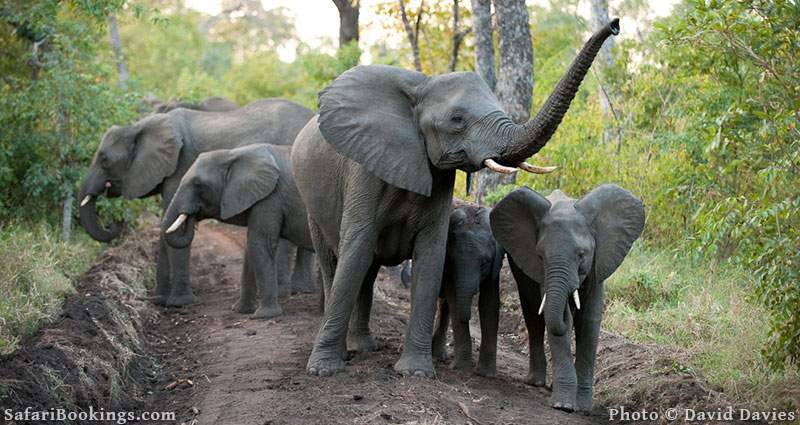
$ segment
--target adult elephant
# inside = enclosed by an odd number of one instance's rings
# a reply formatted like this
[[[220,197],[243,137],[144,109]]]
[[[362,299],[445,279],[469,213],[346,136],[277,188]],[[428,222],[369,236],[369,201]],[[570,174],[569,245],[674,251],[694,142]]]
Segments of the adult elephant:
[[[236,110],[224,112],[208,112],[179,108],[166,113],[155,113],[125,127],[113,126],[105,135],[86,174],[79,193],[80,205],[79,212],[81,224],[94,239],[107,243],[119,235],[120,226],[113,223],[108,230],[100,224],[95,206],[95,199],[101,195],[134,199],[160,194],[162,210],[167,208],[184,174],[200,153],[220,149],[227,149],[259,143],[289,145],[314,113],[308,109],[295,103],[281,99],[266,99],[253,102]],[[161,305],[180,306],[192,303],[195,299],[189,284],[189,248],[175,249],[168,247],[162,237],[160,241],[154,302]]]
[[[413,258],[411,311],[402,354],[394,369],[404,374],[433,376],[431,348],[432,324],[440,287],[456,169],[473,172],[485,166],[501,172],[513,171],[515,167],[533,168],[524,161],[541,149],[554,133],[605,38],[618,33],[618,20],[614,20],[591,37],[539,112],[526,124],[516,125],[502,109],[496,97],[476,73],[461,72],[427,78],[424,74],[386,66],[358,66],[344,73],[319,94],[319,112],[299,134],[292,152],[292,163],[298,188],[308,211],[310,230],[322,272],[326,295],[324,318],[307,365],[309,374],[325,376],[344,369],[345,341],[359,341],[369,348],[374,346],[367,326],[373,281],[380,265],[395,265],[406,259]],[[348,322],[360,291],[361,295],[351,333],[354,338],[347,336]]]
[[[209,97],[197,103],[182,101],[173,98],[166,102],[154,104],[154,112],[159,113],[165,113],[174,109],[183,108],[203,111],[216,112],[223,112],[237,109],[238,105],[232,101],[223,97]]]

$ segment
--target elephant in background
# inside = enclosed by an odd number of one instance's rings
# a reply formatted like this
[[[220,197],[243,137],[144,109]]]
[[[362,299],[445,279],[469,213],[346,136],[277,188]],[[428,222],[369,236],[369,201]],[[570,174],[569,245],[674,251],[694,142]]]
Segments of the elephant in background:
[[[634,242],[642,233],[645,221],[644,207],[641,201],[619,186],[607,184],[598,187],[578,201],[557,190],[546,198],[526,187],[514,191],[496,205],[491,214],[491,225],[494,235],[508,253],[510,266],[518,286],[522,310],[529,335],[530,369],[527,382],[536,386],[544,386],[546,381],[546,361],[543,344],[545,327],[553,363],[552,407],[567,411],[591,411],[597,345],[603,310],[603,283],[620,265]],[[575,359],[573,364],[570,343],[570,334],[573,322],[576,342]]]
[[[161,194],[161,209],[166,209],[183,175],[200,153],[220,149],[226,149],[253,144],[289,145],[313,114],[309,109],[295,103],[280,99],[266,99],[253,102],[236,110],[224,112],[208,112],[179,108],[166,113],[154,113],[126,127],[113,126],[106,133],[82,182],[79,194],[80,203],[79,212],[81,226],[96,240],[108,243],[120,234],[120,226],[114,222],[108,230],[100,223],[94,203],[98,196],[116,197],[123,196],[129,200]],[[178,306],[189,304],[196,300],[189,284],[189,248],[175,249],[169,247],[161,238],[159,249],[154,302],[161,305]]]
[[[413,260],[411,308],[402,355],[394,367],[399,373],[421,376],[434,376],[431,348],[434,317],[444,265],[447,235],[456,169],[473,172],[486,166],[501,173],[515,170],[511,166],[540,172],[525,162],[545,145],[559,125],[601,45],[610,36],[619,32],[618,20],[614,20],[590,38],[535,118],[524,124],[514,124],[484,81],[475,73],[459,72],[430,77],[420,73],[382,65],[357,66],[345,72],[319,94],[319,114],[312,118],[296,139],[291,158],[298,187],[308,212],[310,231],[323,275],[326,299],[324,318],[306,367],[309,374],[325,376],[344,369],[345,343],[356,339],[368,347],[372,337],[368,326],[373,283],[380,265],[393,266],[409,258]],[[349,322],[355,306],[355,322]]]
[[[200,111],[219,112],[229,111],[237,109],[238,105],[232,101],[222,97],[209,97],[197,103],[183,101],[173,98],[165,102],[159,102],[154,104],[153,109],[155,113],[165,113],[175,109],[182,108],[196,110]]]
[[[290,146],[251,145],[229,150],[220,150],[202,153],[184,175],[162,221],[162,229],[166,242],[174,248],[183,248],[191,245],[196,221],[212,218],[231,224],[247,226],[247,244],[241,282],[241,295],[234,309],[242,313],[253,313],[252,317],[261,319],[273,317],[282,313],[278,300],[278,286],[275,261],[279,238],[284,238],[298,246],[298,271],[293,276],[293,286],[307,287],[312,283],[311,266],[313,262],[312,244],[308,229],[306,212],[296,188],[289,163]],[[256,291],[260,297],[256,308]]]
[[[489,220],[489,209],[464,201],[454,200],[453,209],[450,219],[438,312],[432,344],[432,352],[435,359],[444,360],[448,357],[446,346],[448,320],[452,322],[454,338],[454,359],[450,366],[454,369],[468,369],[472,367],[472,341],[469,324],[473,297],[479,293],[479,309],[481,332],[481,340],[479,362],[477,371],[480,375],[494,377],[496,373],[496,359],[498,324],[500,302],[499,293],[499,277],[505,253],[493,237]]]

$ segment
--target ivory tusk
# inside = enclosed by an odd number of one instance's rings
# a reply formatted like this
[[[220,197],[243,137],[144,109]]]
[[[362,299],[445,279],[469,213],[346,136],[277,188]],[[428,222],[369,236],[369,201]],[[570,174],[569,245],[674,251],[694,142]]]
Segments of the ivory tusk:
[[[537,166],[529,164],[524,161],[517,166],[521,169],[530,173],[539,174],[546,174],[550,173],[554,171],[559,167],[555,166]]]
[[[510,174],[515,172],[517,168],[504,166],[499,164],[491,158],[487,158],[489,159],[484,160],[484,164],[490,169],[496,172],[506,174]]]
[[[167,234],[173,233],[175,231],[185,222],[188,217],[188,215],[184,213],[181,213],[175,221],[165,232]]]
[[[92,195],[86,195],[86,197],[81,201],[80,206],[81,207],[83,207],[89,203],[92,199]]]
[[[541,315],[543,311],[545,304],[546,298],[546,294],[544,294],[541,304],[538,311],[538,315]]]
[[[110,188],[112,185],[110,181],[106,181],[105,184],[105,188]]]
[[[575,303],[577,309],[580,310],[581,308],[580,300],[579,297],[578,290],[575,290],[573,293],[573,299]]]

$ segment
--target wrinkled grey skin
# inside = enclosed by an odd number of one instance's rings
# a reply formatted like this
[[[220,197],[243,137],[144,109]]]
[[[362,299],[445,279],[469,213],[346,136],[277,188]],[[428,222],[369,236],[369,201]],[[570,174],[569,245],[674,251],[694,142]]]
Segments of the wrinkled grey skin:
[[[163,236],[171,247],[180,248],[189,246],[193,238],[195,222],[210,218],[237,225],[247,226],[247,246],[242,276],[240,297],[234,309],[242,313],[253,313],[252,318],[264,319],[282,314],[278,299],[278,285],[275,262],[279,239],[283,238],[298,246],[298,266],[293,278],[293,284],[308,288],[312,281],[312,244],[308,229],[305,208],[296,189],[289,162],[290,146],[252,145],[234,149],[212,151],[201,154],[183,177],[162,221],[162,231],[166,231],[182,213],[190,217],[176,230]]]
[[[448,356],[446,345],[448,321],[452,322],[454,338],[454,357],[450,367],[454,369],[472,369],[472,341],[469,324],[473,297],[479,294],[479,309],[481,332],[481,341],[477,374],[493,378],[496,374],[496,359],[499,306],[499,281],[500,271],[505,253],[492,235],[489,218],[489,209],[462,201],[455,200],[450,219],[438,312],[432,344],[432,352],[435,359],[446,360]]]
[[[443,268],[454,181],[456,170],[474,171],[482,168],[486,158],[507,165],[517,165],[540,150],[556,130],[601,44],[618,29],[616,20],[590,39],[535,118],[518,126],[503,111],[496,97],[477,73],[461,72],[429,77],[424,74],[381,65],[358,66],[344,73],[319,94],[319,112],[299,134],[291,155],[294,174],[309,215],[309,226],[322,271],[327,301],[324,318],[307,365],[309,374],[325,376],[344,369],[345,341],[362,341],[364,346],[374,347],[368,325],[372,286],[380,265],[396,265],[406,259],[413,259],[411,312],[402,354],[394,368],[401,373],[432,377],[431,335]],[[359,303],[347,337],[349,319],[357,298]]]
[[[244,107],[229,112],[206,112],[179,108],[164,114],[153,114],[125,127],[114,126],[106,133],[84,178],[79,193],[79,202],[90,194],[91,202],[79,208],[80,221],[85,230],[97,241],[109,242],[119,235],[119,226],[115,224],[108,230],[100,223],[95,207],[95,198],[100,195],[133,199],[160,194],[162,209],[166,209],[183,175],[200,153],[220,149],[228,149],[257,143],[287,145],[292,143],[296,135],[312,115],[311,111],[295,103],[280,99],[267,99],[254,102]],[[177,250],[167,246],[162,237],[159,251],[154,302],[161,305],[178,306],[189,304],[196,301],[189,284],[189,248]]]
[[[222,97],[209,97],[198,103],[187,102],[178,100],[173,98],[166,102],[160,102],[155,104],[153,108],[155,113],[165,113],[174,109],[183,108],[202,111],[219,112],[235,110],[239,107],[232,101]]]
[[[587,412],[591,410],[595,359],[603,309],[603,282],[619,267],[634,241],[641,235],[645,221],[643,203],[629,192],[615,185],[607,184],[598,187],[577,202],[557,190],[546,198],[527,188],[515,190],[496,205],[491,214],[491,224],[494,235],[509,255],[509,263],[518,286],[522,309],[529,335],[530,369],[526,382],[536,386],[544,386],[546,381],[546,362],[543,345],[545,326],[553,363],[553,383],[552,406],[567,411],[579,410]],[[574,364],[570,347],[570,336],[574,322],[576,350]],[[577,309],[572,293],[578,289],[581,310]],[[543,315],[537,313],[546,293]]]

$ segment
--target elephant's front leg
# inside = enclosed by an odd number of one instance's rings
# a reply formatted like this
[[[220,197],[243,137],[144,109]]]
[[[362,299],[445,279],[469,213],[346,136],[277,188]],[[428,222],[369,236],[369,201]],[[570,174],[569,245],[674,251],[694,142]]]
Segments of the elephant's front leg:
[[[313,293],[315,288],[314,281],[314,252],[298,247],[295,259],[294,268],[291,277],[291,286],[292,294],[301,293]]]
[[[394,366],[395,370],[405,375],[425,376],[433,377],[434,373],[431,347],[433,322],[439,295],[444,264],[447,238],[449,207],[442,210],[443,216],[433,222],[429,228],[421,229],[417,235],[414,248],[411,299],[411,310],[404,343],[404,348],[401,357]]]
[[[371,333],[369,326],[373,297],[373,293],[374,283],[381,265],[376,262],[370,267],[359,292],[359,296],[354,313],[351,317],[348,329],[347,344],[348,349],[363,352],[379,351],[380,346]]]
[[[195,302],[196,298],[192,291],[190,284],[190,267],[191,247],[189,246],[185,248],[179,249],[168,247],[167,254],[169,261],[172,287],[170,295],[167,301],[167,306],[183,306],[191,304]]]
[[[258,226],[248,226],[248,252],[251,262],[251,266],[260,292],[259,297],[259,307],[250,318],[257,319],[265,319],[274,317],[282,314],[282,310],[278,302],[279,290],[276,272],[275,259],[276,252],[278,248],[278,241],[277,237],[266,236],[255,230],[250,230]]]
[[[466,302],[463,296],[457,296],[446,291],[447,303],[453,306],[454,313],[451,321],[453,330],[454,346],[453,360],[450,366],[455,370],[470,370],[472,367],[472,339],[470,334],[469,323],[471,316],[471,302]]]
[[[603,306],[603,284],[585,290],[580,294],[585,308],[579,311],[575,318],[576,350],[575,366],[577,374],[577,409],[586,412],[591,412],[593,391],[594,371],[597,347],[600,331]]]
[[[254,273],[252,267],[252,263],[249,258],[250,256],[250,251],[246,250],[244,257],[240,282],[240,293],[239,298],[236,303],[232,306],[232,310],[244,314],[251,314],[257,309],[257,291]]]
[[[545,324],[542,316],[538,314],[538,309],[542,299],[540,285],[527,277],[509,256],[509,264],[517,285],[523,315],[528,333],[529,357],[529,371],[525,383],[538,387],[546,386],[547,361],[544,350]]]
[[[168,246],[162,234],[159,239],[159,250],[157,262],[156,277],[156,285],[154,291],[154,295],[153,302],[157,305],[166,305],[171,292],[169,258],[167,252]]]
[[[554,336],[548,330],[547,335],[553,363],[553,381],[552,406],[557,409],[571,412],[576,409],[576,391],[577,387],[575,366],[572,360],[571,346],[570,344],[572,324],[571,315],[567,314],[569,319],[566,324],[568,330],[563,336]]]
[[[499,284],[499,280],[493,277],[482,280],[479,292],[479,310],[481,333],[481,341],[479,355],[479,360],[477,372],[482,376],[493,377],[496,375],[496,366],[497,336],[499,325],[499,311],[500,305]]]
[[[307,372],[313,375],[328,376],[344,369],[342,347],[345,342],[349,319],[362,284],[372,264],[377,243],[377,231],[367,218],[344,216],[341,225],[343,235],[340,242],[338,260],[333,281],[327,296],[323,322],[317,335],[313,350],[307,364]]]

